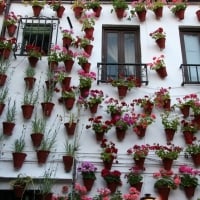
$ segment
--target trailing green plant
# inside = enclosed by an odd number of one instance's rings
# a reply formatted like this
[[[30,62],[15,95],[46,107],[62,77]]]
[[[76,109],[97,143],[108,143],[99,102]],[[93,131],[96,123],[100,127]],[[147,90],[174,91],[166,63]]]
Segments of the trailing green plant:
[[[38,118],[37,115],[35,115],[34,120],[32,122],[32,132],[35,133],[44,133],[45,132],[46,124],[46,120],[42,118]]]
[[[23,152],[23,151],[25,147],[25,131],[26,129],[24,125],[23,124],[22,136],[21,134],[20,138],[17,138],[14,143],[14,152],[18,152],[19,153]]]
[[[8,104],[6,116],[6,121],[9,122],[14,122],[16,118],[16,103],[15,99],[12,105],[11,104],[11,98],[8,99]]]
[[[11,181],[10,184],[10,185],[14,187],[17,186],[25,186],[26,189],[28,186],[29,185],[32,183],[33,183],[33,179],[31,177],[21,173],[17,175],[16,179]]]
[[[5,103],[6,98],[8,94],[8,87],[7,86],[5,87],[0,89],[0,103],[3,104]]]

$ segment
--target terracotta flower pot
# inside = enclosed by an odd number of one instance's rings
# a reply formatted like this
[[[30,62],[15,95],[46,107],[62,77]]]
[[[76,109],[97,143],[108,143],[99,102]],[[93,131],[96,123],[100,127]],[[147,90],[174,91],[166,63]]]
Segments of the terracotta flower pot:
[[[107,186],[111,193],[111,194],[115,193],[119,184],[115,182],[107,182]]]
[[[165,129],[165,133],[167,142],[169,142],[173,140],[175,132],[177,131],[173,129]]]
[[[4,86],[7,78],[7,75],[5,74],[0,74],[0,87]]]
[[[143,157],[136,159],[134,158],[135,165],[139,168],[138,169],[142,170],[146,169],[144,168],[145,158],[145,157]]]
[[[37,57],[33,57],[31,56],[27,58],[29,59],[28,60],[31,67],[36,67],[37,64],[39,59]]]
[[[187,186],[189,187],[184,187],[184,191],[187,198],[189,199],[193,197],[196,189],[196,186]]]
[[[164,49],[165,49],[165,44],[166,38],[160,38],[156,40],[156,43],[161,50]]]
[[[168,74],[167,73],[166,67],[160,67],[162,68],[156,69],[156,71],[160,78],[164,78],[167,77]]]
[[[192,159],[194,164],[196,167],[200,166],[200,153],[195,153],[197,154],[191,154]]]
[[[165,170],[171,170],[172,165],[173,163],[173,159],[165,158],[162,159],[163,166]]]
[[[36,148],[40,146],[43,138],[45,136],[41,133],[32,133],[31,135],[31,139],[34,147],[36,147]]]
[[[75,102],[75,98],[63,98],[63,102],[65,106],[65,107],[67,110],[71,110],[73,107]]]
[[[67,48],[67,50],[70,46],[72,42],[72,39],[68,37],[64,37],[62,38],[63,42],[63,47]]]
[[[123,98],[127,95],[128,87],[126,86],[119,86],[117,87],[118,91],[119,98]]]
[[[13,154],[12,152],[13,160],[13,165],[14,169],[18,170],[21,169],[22,166],[24,162],[27,155],[26,153],[14,152]]]
[[[115,12],[118,19],[122,19],[124,17],[125,9],[123,8],[118,8],[114,10],[116,11]]]
[[[100,17],[102,9],[101,5],[100,7],[93,8],[93,10],[95,13],[95,17],[98,17],[96,18]]]
[[[183,115],[184,118],[187,118],[189,116],[190,112],[190,105],[182,105],[184,106],[180,107],[180,110]]]
[[[85,37],[89,39],[90,40],[94,39],[93,38],[93,35],[94,29],[92,26],[91,28],[87,28],[84,30],[85,34]],[[91,54],[92,53],[88,54],[91,55]]]
[[[94,184],[95,180],[96,179],[89,179],[83,178],[83,183],[87,190],[87,191],[91,191],[92,188]]]
[[[73,164],[74,159],[73,156],[67,155],[65,156],[63,156],[63,162],[65,171],[67,172],[71,171]]]
[[[137,12],[137,15],[140,22],[144,22],[146,19],[146,15],[147,11],[145,10],[143,11]]]
[[[96,113],[98,109],[98,105],[100,104],[96,103],[94,104],[89,104],[89,107],[91,114],[95,114]]]
[[[15,123],[9,122],[3,122],[3,134],[9,136],[11,136],[13,132],[14,126],[15,128]]]
[[[81,7],[74,7],[73,9],[75,18],[79,19],[81,16],[83,12],[83,8]]]
[[[64,6],[60,6],[57,10],[57,12],[56,10],[57,16],[58,18],[62,18],[63,14],[65,10],[65,7]]]
[[[38,164],[45,164],[47,160],[50,153],[50,151],[44,150],[38,150],[37,152],[37,156]]]
[[[51,102],[43,102],[41,103],[43,114],[45,117],[50,117],[55,104]]]
[[[180,9],[182,10],[179,10],[175,12],[175,16],[180,20],[183,20],[184,18],[185,13],[185,9]]]
[[[33,116],[32,115],[34,109],[34,105],[23,105],[21,106],[24,119],[29,119]]]
[[[200,10],[198,10],[197,9],[196,14],[198,21],[200,21]]]
[[[126,130],[118,128],[117,126],[116,129],[116,135],[118,140],[121,141],[125,138],[126,132]]]
[[[36,78],[32,77],[25,77],[24,80],[25,81],[26,89],[31,90],[32,90],[36,80]]]
[[[170,191],[170,188],[168,187],[160,187],[156,189],[158,190],[157,191],[159,195],[160,199],[164,200],[168,200],[169,195]]]
[[[84,50],[90,57],[92,53],[93,45],[86,45],[84,48]]]
[[[34,16],[37,17],[40,15],[41,11],[43,8],[44,7],[38,6],[32,6]]]
[[[16,31],[17,27],[15,24],[11,24],[11,25],[6,26],[8,34],[10,37],[13,37]]]
[[[65,60],[64,63],[66,72],[69,73],[71,72],[74,62],[74,60]]]
[[[106,132],[95,132],[96,141],[99,142],[103,140],[105,133]]]
[[[163,7],[158,7],[158,8],[154,10],[154,12],[156,19],[158,19],[162,18],[163,14]]]
[[[66,131],[68,135],[69,136],[73,136],[75,132],[76,127],[76,123],[72,122],[74,123],[65,123],[64,125],[66,129]]]

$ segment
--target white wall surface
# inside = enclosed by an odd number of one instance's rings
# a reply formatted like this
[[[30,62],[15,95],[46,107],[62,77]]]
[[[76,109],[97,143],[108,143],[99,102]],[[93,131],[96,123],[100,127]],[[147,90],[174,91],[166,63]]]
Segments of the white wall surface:
[[[155,72],[148,69],[149,83],[146,87],[144,84],[141,88],[132,89],[124,99],[127,102],[131,102],[131,100],[146,95],[152,95],[161,87],[171,87],[170,93],[172,98],[172,104],[176,102],[176,98],[185,96],[186,94],[195,93],[199,94],[199,86],[186,85],[182,88],[182,73],[179,67],[182,62],[179,33],[179,27],[184,26],[192,26],[199,27],[199,23],[194,12],[200,7],[198,5],[188,6],[185,15],[185,19],[181,21],[177,20],[168,7],[164,8],[163,16],[160,20],[156,20],[153,12],[148,10],[146,21],[141,24],[136,17],[129,21],[126,19],[118,20],[114,13],[110,13],[112,6],[108,5],[103,5],[103,9],[100,18],[96,20],[95,26],[92,57],[89,59],[92,64],[91,71],[97,72],[97,62],[101,62],[101,51],[102,25],[108,24],[125,25],[140,25],[140,30],[142,63],[147,63],[152,62],[152,57],[164,54],[167,67],[168,75],[164,80],[160,79]],[[56,119],[61,125],[55,149],[50,155],[47,164],[43,166],[38,166],[35,151],[32,146],[30,137],[31,125],[31,120],[25,121],[22,116],[21,107],[24,89],[24,72],[28,65],[28,61],[26,57],[16,57],[10,56],[11,65],[8,71],[9,80],[7,82],[9,89],[9,96],[17,101],[17,119],[15,128],[12,136],[4,139],[0,157],[0,177],[12,178],[17,176],[18,173],[23,173],[35,177],[41,177],[47,168],[57,164],[56,178],[65,180],[72,178],[72,173],[65,173],[62,162],[62,155],[64,155],[64,143],[67,138],[71,141],[75,138],[70,138],[66,135],[64,124],[69,116],[62,104],[58,104],[59,94],[55,93],[53,100],[55,106],[52,114],[47,123],[49,128]],[[109,131],[106,137],[110,140],[114,141],[119,150],[119,164],[115,164],[113,168],[122,171],[123,186],[118,188],[123,193],[127,193],[129,186],[123,176],[133,164],[133,160],[126,154],[126,150],[136,144],[147,144],[159,143],[165,145],[166,143],[163,127],[159,118],[160,110],[154,109],[154,113],[158,116],[155,123],[151,125],[147,128],[146,136],[142,139],[138,139],[130,127],[125,138],[122,142],[118,142],[115,136],[115,131],[114,127]],[[97,188],[101,188],[107,186],[101,177],[100,172],[103,167],[99,158],[101,149],[95,138],[93,131],[85,129],[85,125],[88,124],[87,118],[91,115],[89,111],[81,110],[79,118],[79,126],[77,130],[77,134],[80,139],[80,150],[77,155],[78,164],[84,160],[91,161],[98,165],[97,180],[92,191],[87,195],[92,196],[96,193]],[[25,164],[18,172],[13,169],[11,152],[12,153],[14,140],[21,134],[23,124],[27,125],[26,138],[26,151],[28,154]],[[141,197],[146,193],[150,193],[154,196],[158,196],[156,192],[153,188],[154,179],[152,177],[152,173],[158,171],[162,166],[158,157],[151,152],[148,157],[154,160],[147,159],[145,164],[146,168],[144,172],[144,184],[141,193]],[[42,115],[40,102],[42,102],[42,87],[46,78],[46,74],[48,67],[47,62],[47,58],[43,57],[36,67],[36,75],[37,79],[36,86],[40,87],[40,99],[34,113]],[[75,19],[70,5],[65,5],[66,10],[60,22],[60,26],[66,29],[70,29],[66,17],[69,16],[72,22],[75,37],[85,35],[81,30],[81,24]],[[148,34],[160,27],[162,27],[166,33],[166,48],[161,52],[155,42]],[[107,84],[98,84],[95,81],[92,86],[93,89],[100,89],[104,91],[105,96],[118,98],[117,89]],[[10,10],[23,16],[32,16],[32,7],[19,4],[12,4]],[[169,200],[186,200],[183,190],[178,189],[170,192]],[[72,78],[71,85],[78,86],[79,82],[77,72],[80,68],[76,61],[71,74]],[[173,169],[176,173],[179,165],[187,162],[188,165],[193,166],[191,160],[185,160],[182,154],[177,161],[174,161]],[[175,136],[173,141],[175,145],[185,146],[180,129]],[[55,16],[54,11],[47,6],[42,11],[42,15],[47,16]],[[106,112],[106,105],[104,103],[96,115],[102,115],[109,118],[109,116]],[[9,182],[0,183],[0,188],[10,188]],[[55,194],[60,193],[62,184],[58,185],[54,189]],[[200,188],[198,187],[193,200],[197,200],[200,195]],[[6,111],[4,111],[0,118],[0,123],[5,120]],[[59,31],[58,44],[62,46],[62,36]],[[78,174],[77,181],[82,184],[81,175],[77,173]],[[77,107],[74,107],[72,112],[77,113]],[[197,138],[200,138],[198,131]]]

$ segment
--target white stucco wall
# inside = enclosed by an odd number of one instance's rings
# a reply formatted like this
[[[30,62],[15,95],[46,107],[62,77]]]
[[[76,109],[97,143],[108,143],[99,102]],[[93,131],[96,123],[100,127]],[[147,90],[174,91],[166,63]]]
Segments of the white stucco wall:
[[[182,62],[179,33],[179,27],[184,26],[199,26],[195,13],[199,7],[198,5],[188,6],[185,15],[185,19],[181,21],[176,19],[168,7],[164,7],[164,12],[163,16],[160,20],[156,20],[153,12],[148,11],[146,21],[141,24],[136,17],[129,21],[125,19],[119,21],[116,17],[114,13],[110,13],[112,6],[108,5],[104,5],[100,19],[96,19],[92,55],[89,60],[92,64],[91,71],[97,72],[97,62],[101,62],[101,49],[102,25],[106,24],[129,25],[140,25],[140,30],[142,63],[147,63],[151,62],[153,57],[164,54],[167,67],[168,75],[164,80],[160,79],[155,72],[148,69],[149,83],[147,86],[143,85],[142,87],[131,90],[124,100],[129,103],[133,99],[141,97],[145,95],[152,95],[161,87],[171,87],[170,93],[172,98],[172,104],[176,102],[176,98],[185,96],[186,94],[195,93],[199,94],[199,86],[186,85],[182,88],[182,73],[179,67]],[[3,140],[3,146],[0,150],[2,153],[0,156],[0,177],[6,177],[10,178],[15,177],[21,172],[34,177],[41,177],[46,169],[52,166],[57,166],[56,178],[64,180],[72,178],[72,172],[65,174],[62,162],[62,155],[64,155],[64,143],[67,138],[72,142],[74,138],[68,138],[65,132],[64,124],[69,116],[64,107],[58,103],[59,94],[55,93],[53,100],[55,106],[52,115],[46,122],[49,128],[56,119],[61,125],[57,138],[57,142],[54,151],[50,154],[47,165],[38,166],[35,151],[32,146],[30,137],[31,125],[31,120],[25,121],[22,116],[21,105],[23,100],[24,86],[24,72],[28,65],[28,61],[26,57],[16,57],[10,56],[11,65],[8,71],[8,77],[7,84],[9,88],[9,96],[14,100],[15,98],[17,105],[17,116],[16,125],[12,136]],[[113,169],[117,169],[122,171],[123,186],[118,188],[123,193],[127,192],[129,187],[124,179],[124,175],[133,164],[132,159],[126,155],[126,150],[136,144],[151,144],[155,143],[166,144],[166,141],[163,128],[159,118],[160,110],[154,109],[154,113],[158,116],[155,123],[151,125],[147,128],[146,136],[142,139],[138,139],[130,128],[125,138],[122,142],[118,142],[115,136],[115,131],[114,127],[109,131],[106,137],[110,140],[114,141],[119,150],[119,164],[114,164]],[[80,138],[80,150],[77,155],[78,163],[84,160],[95,162],[98,168],[97,179],[92,191],[88,195],[93,196],[96,192],[97,188],[101,188],[107,186],[101,177],[100,172],[103,166],[99,157],[101,149],[96,141],[92,130],[86,130],[84,125],[88,124],[87,118],[91,115],[89,110],[81,110],[79,118],[79,126],[77,129],[77,133]],[[19,171],[14,171],[12,163],[12,154],[14,140],[21,134],[23,124],[27,125],[26,138],[26,151],[28,155],[25,163]],[[159,170],[162,167],[158,157],[154,155],[150,152],[145,164],[146,168],[144,172],[144,182],[141,194],[142,197],[145,193],[150,193],[154,196],[158,196],[156,192],[153,188],[153,182],[152,173]],[[42,87],[46,78],[46,74],[48,67],[47,62],[47,58],[43,57],[36,67],[36,75],[37,79],[36,86],[40,87],[40,98],[34,112],[42,116],[41,106],[43,91]],[[75,36],[83,36],[83,32],[81,32],[81,24],[75,19],[70,5],[65,5],[66,10],[60,22],[60,26],[69,30],[69,26],[66,17],[69,16],[72,23]],[[159,27],[162,27],[166,33],[166,48],[161,52],[149,34]],[[98,84],[94,82],[91,88],[103,90],[105,95],[111,97],[118,98],[117,89],[107,84]],[[10,10],[23,16],[32,16],[32,7],[19,4],[12,4]],[[80,68],[76,61],[71,74],[72,78],[71,85],[78,86],[79,82],[77,72]],[[186,199],[182,190],[178,189],[170,193],[170,200]],[[182,155],[177,161],[174,161],[173,170],[177,172],[177,167],[181,164],[187,163],[192,166],[191,160],[186,161]],[[175,145],[185,146],[180,129],[173,140]],[[46,5],[42,12],[43,16],[55,16],[55,13]],[[106,106],[103,104],[96,115],[103,115],[109,118],[109,116],[106,112]],[[54,191],[57,195],[61,190],[63,183],[54,187]],[[0,183],[0,188],[10,188],[9,182]],[[196,200],[200,195],[200,189],[198,188],[193,199]],[[0,118],[0,123],[5,120],[6,108]],[[62,45],[62,39],[60,31],[57,44]],[[77,181],[81,183],[81,175],[77,173],[78,174]],[[74,107],[72,112],[77,113],[77,107]],[[196,138],[200,138],[199,133]]]

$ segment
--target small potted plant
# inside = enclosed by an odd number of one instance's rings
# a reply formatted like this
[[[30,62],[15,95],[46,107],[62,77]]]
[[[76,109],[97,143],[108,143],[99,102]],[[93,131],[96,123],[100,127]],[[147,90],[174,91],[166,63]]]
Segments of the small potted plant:
[[[188,144],[186,148],[185,149],[185,156],[186,158],[191,157],[195,166],[200,166],[200,145],[199,141],[195,141],[197,142],[193,142],[192,144]]]
[[[90,68],[91,64],[88,59],[90,56],[91,55],[87,54],[84,50],[84,52],[80,52],[77,56],[78,64],[80,65],[84,72],[89,73],[90,72]]]
[[[151,146],[147,144],[145,145],[135,145],[127,150],[127,154],[132,156],[133,159],[137,168],[137,169],[142,170],[146,169],[144,167],[145,158],[147,157],[147,156],[149,152],[150,147]]]
[[[59,55],[61,51],[61,47],[58,45],[54,45],[51,49],[49,54],[48,56],[48,60],[49,68],[52,72],[53,71],[58,67],[58,62],[59,64],[60,59]]]
[[[121,172],[117,170],[110,171],[110,170],[105,168],[101,171],[101,175],[106,182],[107,184],[107,186],[110,190],[112,194],[116,191],[117,187],[122,185],[121,176]]]
[[[12,103],[11,100],[11,98],[9,98],[8,101],[6,117],[6,121],[3,122],[3,134],[9,136],[11,136],[14,128],[15,127],[16,113],[16,103],[15,99]]]
[[[4,61],[8,59],[10,57],[11,51],[13,48],[13,47],[16,43],[16,38],[7,39],[5,38],[0,38],[0,43],[1,57],[2,61]],[[9,63],[10,62],[6,63],[9,64]],[[6,64],[5,62],[4,64]]]
[[[181,152],[182,152],[183,148],[182,148],[178,146],[173,145],[175,144],[171,144],[166,146],[157,144],[157,145],[154,146],[150,149],[155,149],[155,154],[162,159],[163,165],[165,170],[171,170],[171,167],[173,163],[173,160],[177,160],[178,157]]]
[[[13,163],[14,169],[18,170],[21,169],[22,166],[24,162],[27,155],[24,151],[25,145],[25,126],[23,126],[23,128],[21,136],[14,141],[14,150],[12,154],[13,158]]]
[[[156,19],[160,19],[163,15],[163,8],[166,3],[167,3],[166,0],[154,0],[146,7],[149,9],[153,11],[156,17]]]
[[[17,175],[16,179],[11,181],[10,183],[14,190],[15,196],[17,198],[22,198],[24,194],[25,191],[32,182],[33,184],[33,181],[31,177],[29,176],[24,175],[26,174],[21,174],[21,173]]]
[[[170,8],[172,13],[174,13],[174,14],[179,20],[183,20],[184,18],[185,11],[187,7],[187,0],[182,0],[175,2],[174,5],[173,4]]]
[[[45,0],[39,1],[41,0],[32,0],[30,3],[32,6],[34,16],[37,17],[40,15],[41,11],[44,7],[46,3],[46,1]]]
[[[69,136],[73,136],[74,135],[77,123],[77,118],[74,113],[70,113],[69,117],[69,121],[65,123],[64,122],[65,129],[66,127],[66,131],[68,135]]]
[[[193,169],[193,168],[186,165],[183,165],[179,167],[179,171],[181,174],[180,178],[181,178],[180,188],[184,190],[185,192],[186,197],[188,198],[192,198],[194,195],[196,187],[199,185],[198,180],[198,178],[196,176],[200,174],[199,170]]]
[[[48,6],[49,4],[51,9],[52,7],[53,11],[56,11],[57,15],[58,18],[62,18],[63,14],[65,10],[65,8],[62,4],[61,0],[52,0],[48,2]]]
[[[160,114],[163,126],[164,126],[167,142],[169,142],[173,140],[174,136],[174,135],[177,131],[179,126],[180,126],[180,119],[179,115],[175,114],[177,113],[167,112],[167,111]]]
[[[62,34],[63,46],[64,47],[68,49],[75,41],[74,36],[73,38],[74,31],[71,29],[67,30],[69,29],[63,29],[61,26],[60,29]]]
[[[102,7],[99,0],[93,0],[88,2],[87,3],[87,7],[88,9],[92,9],[93,10],[95,14],[94,13],[95,17],[98,17],[96,18],[100,17],[101,13]]]
[[[140,80],[139,80],[134,76],[125,76],[122,74],[121,73],[117,79],[109,79],[108,81],[113,87],[117,87],[118,89],[118,94],[120,98],[122,98],[126,96],[128,90],[130,90],[135,87],[140,87],[141,85]]]
[[[75,18],[78,19],[81,17],[83,12],[86,7],[86,5],[87,5],[85,1],[81,0],[75,0],[73,3],[72,8],[74,12]]]
[[[113,11],[114,10],[118,19],[122,19],[125,15],[125,11],[129,9],[128,4],[125,0],[113,0],[112,3],[113,9],[111,9],[111,14]]]
[[[91,191],[92,188],[95,180],[96,180],[96,176],[95,174],[97,170],[97,167],[92,163],[88,161],[83,161],[85,162],[82,162],[80,166],[77,169],[78,172],[81,172],[84,184],[85,188],[86,186],[87,191]]]
[[[103,117],[101,116],[94,116],[96,117],[92,117],[87,120],[90,122],[90,125],[86,125],[86,129],[92,128],[92,129],[95,133],[96,139],[97,141],[101,141],[103,138],[105,133],[106,133],[111,129],[113,124],[111,120],[103,120]]]
[[[164,28],[160,27],[159,28],[155,30],[156,31],[150,33],[149,35],[154,39],[158,46],[161,50],[165,48],[166,34],[163,29]]]
[[[25,72],[26,75],[24,79],[26,85],[26,89],[28,90],[32,90],[35,82],[36,80],[35,76],[34,78],[35,74],[35,69],[33,67],[29,66],[29,68],[28,66]]]

